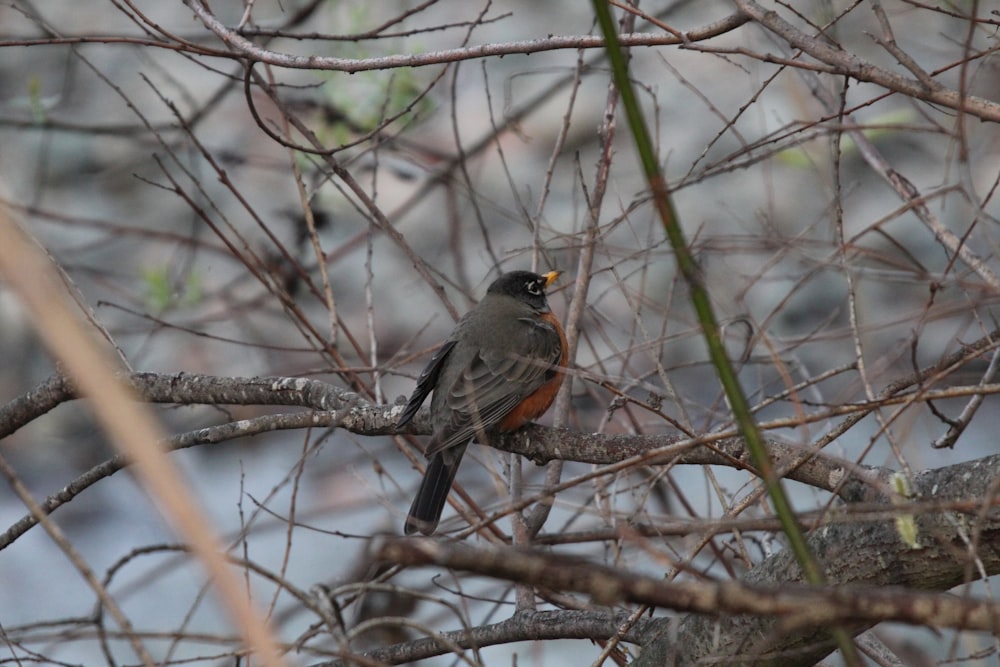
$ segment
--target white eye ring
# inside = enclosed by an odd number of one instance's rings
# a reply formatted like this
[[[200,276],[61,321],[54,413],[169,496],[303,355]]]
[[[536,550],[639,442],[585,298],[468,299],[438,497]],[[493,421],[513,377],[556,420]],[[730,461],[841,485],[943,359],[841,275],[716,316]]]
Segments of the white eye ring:
[[[541,295],[541,290],[540,290],[538,281],[532,280],[525,283],[525,288],[527,292],[533,295]]]

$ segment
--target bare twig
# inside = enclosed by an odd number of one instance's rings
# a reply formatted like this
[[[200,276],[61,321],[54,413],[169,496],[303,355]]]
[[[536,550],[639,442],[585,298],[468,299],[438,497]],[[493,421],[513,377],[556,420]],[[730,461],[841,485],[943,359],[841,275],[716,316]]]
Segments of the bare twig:
[[[283,664],[276,642],[268,626],[246,598],[235,576],[225,563],[215,536],[199,508],[187,492],[176,468],[155,443],[161,439],[159,426],[148,412],[131,402],[131,395],[114,376],[108,359],[92,342],[64,302],[63,295],[51,279],[49,267],[8,216],[6,210],[0,209],[0,270],[8,284],[18,292],[36,320],[36,329],[66,366],[84,392],[92,399],[95,411],[116,444],[137,463],[147,488],[174,521],[175,528],[189,540],[211,576],[248,646],[252,647],[263,664],[278,667]]]
[[[863,60],[855,54],[838,48],[821,39],[813,38],[799,30],[774,11],[769,11],[753,0],[734,0],[740,11],[754,21],[777,35],[791,46],[808,54],[834,71],[848,75],[858,80],[870,82],[916,99],[920,99],[954,109],[961,109],[965,112],[985,120],[1000,121],[1000,105],[980,97],[965,95],[936,83],[929,89],[922,81],[911,79]],[[804,63],[797,65],[792,61],[783,61],[793,66],[809,67]]]
[[[373,58],[353,59],[318,56],[300,56],[272,51],[260,47],[225,25],[201,3],[196,0],[184,0],[186,4],[205,25],[210,30],[232,50],[255,61],[281,67],[316,70],[332,70],[350,73],[371,70],[382,70],[403,67],[417,67],[507,55],[535,53],[553,50],[603,48],[603,39],[591,35],[569,36],[553,36],[542,39],[470,46],[464,48],[439,51],[423,54],[411,54]],[[620,36],[624,46],[676,45],[705,40],[732,31],[747,22],[747,18],[739,14],[733,14],[700,28],[687,31],[680,37],[670,34],[629,34]]]
[[[931,443],[932,448],[952,448],[958,439],[968,426],[986,397],[982,394],[974,394],[969,400],[958,417],[953,420],[945,420],[949,427],[945,433]],[[980,387],[993,382],[1000,365],[1000,348],[994,351],[990,361],[980,380]]]
[[[131,623],[118,604],[98,578],[83,556],[57,524],[48,517],[48,513],[34,498],[4,457],[0,456],[0,472],[36,521],[41,524],[49,536],[70,561],[90,588],[94,591],[101,605],[106,609],[127,637],[136,655],[146,667],[152,667],[157,664],[139,637]]]

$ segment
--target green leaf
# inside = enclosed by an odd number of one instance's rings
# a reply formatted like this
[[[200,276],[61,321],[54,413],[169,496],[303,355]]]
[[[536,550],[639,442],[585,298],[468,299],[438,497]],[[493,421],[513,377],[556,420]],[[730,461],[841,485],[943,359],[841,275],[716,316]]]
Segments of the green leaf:
[[[194,306],[201,302],[204,297],[200,275],[192,271],[183,276],[180,289],[177,281],[172,278],[168,267],[165,265],[156,267],[146,267],[142,272],[146,306],[152,313],[161,313],[172,307],[179,306]]]

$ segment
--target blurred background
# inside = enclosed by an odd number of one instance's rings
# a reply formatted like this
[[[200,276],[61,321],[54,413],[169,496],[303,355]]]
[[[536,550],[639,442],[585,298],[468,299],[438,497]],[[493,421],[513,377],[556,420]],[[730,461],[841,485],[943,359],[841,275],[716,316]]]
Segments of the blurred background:
[[[304,376],[351,388],[382,404],[408,394],[432,350],[501,270],[558,268],[566,273],[549,302],[563,319],[578,288],[587,287],[570,401],[543,420],[592,433],[675,433],[658,409],[697,433],[728,426],[729,418],[621,116],[606,152],[609,72],[600,49],[536,49],[547,38],[596,34],[589,3],[345,2],[213,2],[210,10],[263,48],[288,54],[359,60],[522,41],[531,53],[347,73],[255,65],[251,77],[183,3],[14,2],[0,9],[0,195],[57,266],[82,313],[101,325],[133,370],[240,376]],[[807,383],[759,412],[761,419],[788,417],[863,397],[993,331],[996,293],[943,244],[869,165],[848,130],[860,130],[891,168],[910,180],[940,222],[996,272],[998,126],[854,80],[765,61],[798,56],[772,34],[749,23],[703,43],[635,47],[630,65],[685,232],[698,258],[746,388],[755,403]],[[366,578],[370,538],[398,531],[419,476],[397,440],[336,432],[277,433],[174,453],[205,510],[237,553],[303,590]],[[126,471],[93,486],[53,514],[163,662],[226,656],[234,633],[145,494]],[[13,639],[4,658],[87,664],[135,661],[113,624],[94,624],[95,594],[37,527],[0,550],[0,628]],[[751,475],[727,469],[677,467],[656,476],[641,470],[593,479],[559,495],[545,534],[721,515],[755,489]],[[997,101],[996,16],[930,10],[913,2],[885,2],[897,45],[945,86]],[[863,464],[920,470],[993,454],[1000,412],[990,396],[954,449],[929,446],[947,427],[924,405],[914,405],[885,424],[872,414],[832,445],[831,453]],[[114,453],[82,402],[64,405],[0,442],[0,450],[38,499],[52,494]],[[800,2],[785,18],[870,62],[912,78],[884,46],[885,30],[866,3]],[[29,391],[55,370],[12,293],[0,283],[0,404]],[[315,617],[273,583],[247,576],[287,642],[302,641],[291,662],[314,663],[337,643],[311,633]],[[634,29],[649,34],[701,28],[734,12],[730,2],[662,2],[642,7]],[[500,584],[417,571],[397,580],[446,597],[453,586],[491,601],[465,614],[472,625],[507,617],[513,597]],[[485,508],[502,508],[504,455],[473,447],[458,480]],[[485,660],[568,666],[597,655],[588,641],[487,648]],[[928,631],[885,627],[886,640],[935,659],[970,655],[983,639],[964,633],[945,643]],[[160,408],[174,434],[278,410],[234,405]],[[649,572],[662,571],[650,554],[593,541],[559,548]],[[696,552],[697,534],[671,538],[658,547],[706,572],[718,569],[719,552]],[[424,602],[415,612],[435,630],[461,627],[454,610]],[[795,443],[810,444],[836,423],[823,420],[772,434]],[[5,486],[0,489],[0,532],[27,513]],[[823,507],[829,496],[792,483],[797,510]],[[957,369],[944,384],[977,383],[989,360]],[[321,156],[280,144],[310,145],[304,128],[328,151],[349,182]],[[745,554],[759,560],[775,547],[760,535]],[[414,613],[414,601],[388,601],[397,615]],[[565,479],[592,471],[590,466],[567,464]],[[544,472],[528,463],[528,484],[540,485]],[[443,531],[466,526],[447,509]],[[935,404],[954,417],[964,400]]]

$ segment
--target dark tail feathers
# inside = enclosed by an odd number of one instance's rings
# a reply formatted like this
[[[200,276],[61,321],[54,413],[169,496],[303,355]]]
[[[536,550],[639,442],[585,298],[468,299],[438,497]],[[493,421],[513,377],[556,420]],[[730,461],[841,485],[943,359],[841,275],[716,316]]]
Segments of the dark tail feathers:
[[[437,527],[465,449],[465,444],[435,454],[430,460],[418,491],[410,508],[404,527],[405,534],[409,535],[418,531],[426,535],[431,535]]]

